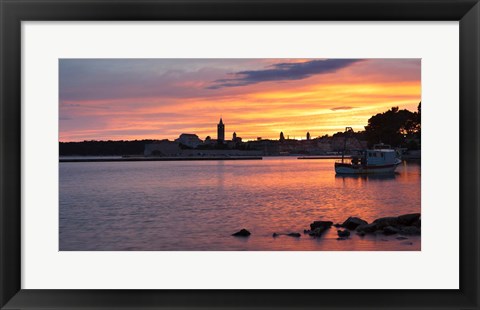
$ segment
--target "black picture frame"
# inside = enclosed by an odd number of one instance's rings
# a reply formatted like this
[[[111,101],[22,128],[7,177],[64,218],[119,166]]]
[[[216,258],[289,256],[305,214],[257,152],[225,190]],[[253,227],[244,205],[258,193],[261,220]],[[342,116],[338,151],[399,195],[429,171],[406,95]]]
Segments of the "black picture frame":
[[[0,62],[1,73],[0,78],[0,208],[1,214],[0,235],[0,309],[89,309],[93,308],[114,309],[171,309],[219,308],[224,309],[272,309],[276,308],[297,309],[406,309],[479,309],[479,191],[479,144],[480,6],[477,0],[277,0],[137,0],[110,1],[106,0],[0,0],[1,31]],[[44,21],[97,20],[114,21],[149,20],[258,20],[271,21],[316,20],[360,20],[435,21],[442,20],[459,21],[460,25],[460,251],[460,290],[207,290],[21,290],[21,39],[21,21]]]

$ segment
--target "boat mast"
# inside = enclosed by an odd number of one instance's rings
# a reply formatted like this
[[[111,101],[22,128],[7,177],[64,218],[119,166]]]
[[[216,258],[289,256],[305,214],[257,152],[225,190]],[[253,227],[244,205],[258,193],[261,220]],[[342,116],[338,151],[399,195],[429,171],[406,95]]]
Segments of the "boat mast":
[[[353,131],[352,127],[346,127],[345,131],[344,140],[344,148],[342,154],[342,163],[344,163],[344,158],[346,149],[348,134]]]

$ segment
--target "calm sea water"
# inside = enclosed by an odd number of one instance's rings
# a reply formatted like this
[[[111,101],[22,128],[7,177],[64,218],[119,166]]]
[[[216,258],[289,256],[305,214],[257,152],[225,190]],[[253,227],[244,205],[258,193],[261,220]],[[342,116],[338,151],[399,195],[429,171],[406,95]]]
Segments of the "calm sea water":
[[[379,217],[400,215],[407,213],[420,212],[420,164],[403,162],[397,169],[397,174],[389,177],[336,177],[333,167],[335,160],[299,160],[294,157],[268,157],[261,160],[231,161],[122,162],[60,163],[60,250],[134,250],[138,251],[159,250],[289,250],[421,250],[420,237],[409,237],[406,241],[380,235],[361,237],[354,235],[348,240],[337,241],[336,229],[332,228],[320,238],[313,238],[302,233],[315,220],[330,220],[334,222],[342,222],[350,216],[358,216],[370,222]],[[253,234],[247,238],[237,238],[230,235],[244,227]],[[282,233],[301,232],[301,238],[283,236],[272,238],[272,232]]]

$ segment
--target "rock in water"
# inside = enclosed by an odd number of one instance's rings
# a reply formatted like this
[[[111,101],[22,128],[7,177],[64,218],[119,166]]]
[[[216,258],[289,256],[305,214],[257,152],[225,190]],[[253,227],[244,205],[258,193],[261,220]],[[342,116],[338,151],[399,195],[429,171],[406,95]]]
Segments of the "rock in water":
[[[383,228],[383,233],[386,235],[391,235],[399,233],[399,230],[396,228],[391,226],[387,226]]]
[[[420,213],[414,213],[412,214],[408,214],[402,215],[397,218],[398,220],[398,224],[404,226],[410,226],[412,225],[420,219]]]
[[[342,238],[342,237],[345,238],[343,237],[348,237],[350,236],[350,232],[347,230],[338,230],[337,232],[338,236]]]
[[[398,226],[398,218],[396,217],[383,217],[385,218],[380,218],[375,220],[373,223],[375,223],[377,227],[377,229],[382,229],[388,226],[394,226],[392,227]]]
[[[405,227],[400,227],[400,233],[406,235],[421,235],[421,229],[417,227],[413,226],[403,226]]]
[[[318,237],[322,235],[324,231],[325,231],[329,228],[327,227],[319,227],[309,233],[310,236],[314,236]]]
[[[419,218],[417,221],[413,222],[411,226],[418,227],[416,228],[421,228],[421,221]]]
[[[248,230],[244,229],[241,229],[241,230],[231,235],[233,236],[242,237],[246,237],[251,235],[251,234]]]
[[[357,217],[350,217],[341,225],[345,228],[352,230],[356,229],[359,226],[368,224],[368,222]]]
[[[333,222],[329,221],[314,221],[314,222],[310,224],[310,227],[313,232],[316,228],[322,228],[326,229],[331,227],[333,224]]]
[[[333,225],[333,222],[329,221],[316,221],[310,224],[311,229],[311,232],[308,234],[311,236],[320,236],[328,229]]]
[[[371,223],[373,224],[359,225],[356,229],[356,231],[360,233],[371,233],[375,232],[378,228],[376,223]]]
[[[287,236],[296,237],[301,237],[301,235],[302,234],[293,232],[288,234],[287,235]]]
[[[301,237],[301,234],[299,233],[294,232],[288,233],[278,233],[274,232],[272,236],[275,237],[282,235],[284,235],[292,237]]]

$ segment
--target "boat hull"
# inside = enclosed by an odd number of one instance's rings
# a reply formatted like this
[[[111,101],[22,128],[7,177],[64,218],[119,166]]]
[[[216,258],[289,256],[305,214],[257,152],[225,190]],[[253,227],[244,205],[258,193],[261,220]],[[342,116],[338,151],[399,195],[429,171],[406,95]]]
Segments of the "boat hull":
[[[371,166],[355,165],[347,163],[335,163],[335,172],[338,174],[381,174],[394,173],[396,168],[400,164],[400,160],[394,164],[386,165]]]

